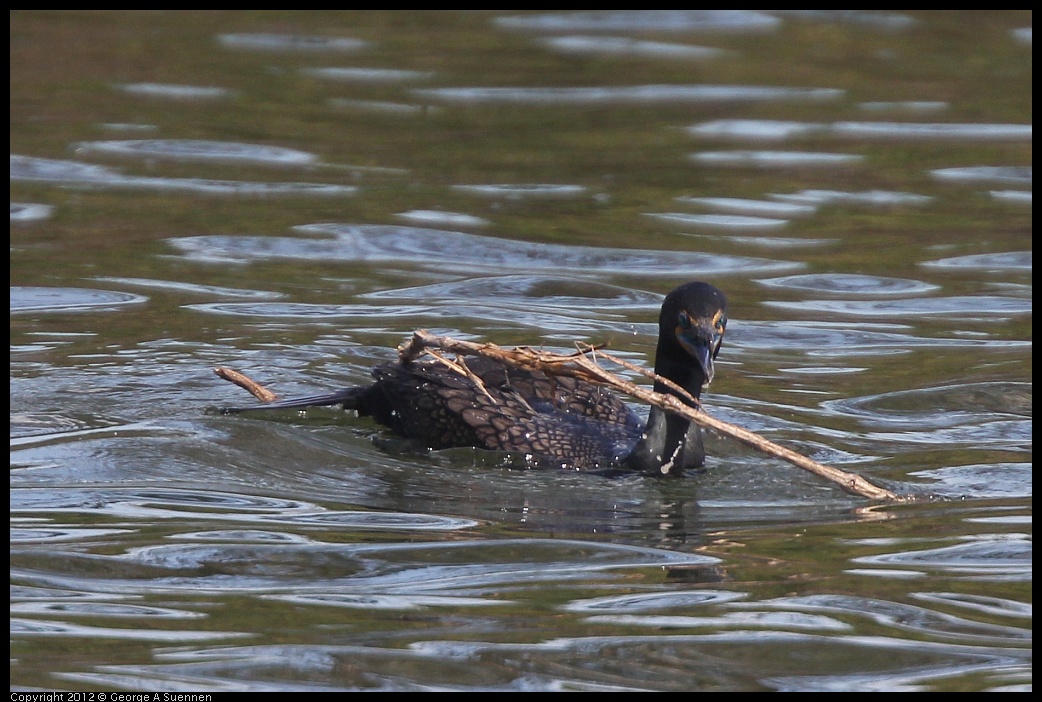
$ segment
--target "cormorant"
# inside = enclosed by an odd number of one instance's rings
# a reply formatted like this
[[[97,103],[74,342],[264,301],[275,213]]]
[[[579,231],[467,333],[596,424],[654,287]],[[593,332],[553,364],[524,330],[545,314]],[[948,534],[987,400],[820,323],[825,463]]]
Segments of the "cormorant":
[[[660,474],[703,466],[705,456],[699,426],[652,405],[646,425],[622,400],[605,388],[568,377],[547,378],[544,374],[510,367],[482,356],[466,360],[467,367],[484,382],[484,391],[475,382],[435,360],[384,363],[373,368],[374,383],[321,395],[284,400],[249,408],[228,408],[225,412],[339,405],[375,419],[400,434],[433,449],[469,446],[522,455],[529,466],[587,470],[623,469]],[[704,282],[690,282],[675,289],[663,299],[654,371],[698,398],[704,385],[710,383],[726,326],[726,298],[720,290]],[[655,381],[654,391],[681,396],[663,383]]]

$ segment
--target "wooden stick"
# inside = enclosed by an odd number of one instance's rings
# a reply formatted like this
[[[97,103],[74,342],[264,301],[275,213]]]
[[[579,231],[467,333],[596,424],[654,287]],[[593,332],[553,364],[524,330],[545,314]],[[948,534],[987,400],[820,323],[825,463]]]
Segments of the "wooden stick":
[[[434,335],[425,330],[417,330],[408,342],[399,347],[400,361],[407,363],[425,354],[432,347],[459,354],[481,355],[523,369],[539,371],[549,375],[569,376],[605,385],[648,403],[674,413],[771,455],[782,459],[836,484],[849,493],[876,500],[909,501],[914,497],[900,495],[875,485],[857,474],[846,472],[818,462],[797,452],[774,443],[755,433],[738,426],[713,418],[702,410],[688,406],[674,396],[655,392],[621,378],[601,367],[591,358],[594,348],[579,349],[576,353],[563,355],[524,347],[506,349],[490,343],[475,343]],[[598,351],[601,356],[630,368],[635,367]],[[654,378],[669,384],[669,380],[650,374]]]
[[[245,389],[260,401],[267,403],[278,399],[278,395],[241,373],[225,367],[218,367],[214,369],[216,375]]]

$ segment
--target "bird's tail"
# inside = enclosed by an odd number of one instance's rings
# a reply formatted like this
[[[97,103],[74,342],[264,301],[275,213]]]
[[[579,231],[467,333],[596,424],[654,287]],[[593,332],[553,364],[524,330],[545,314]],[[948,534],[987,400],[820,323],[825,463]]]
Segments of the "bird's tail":
[[[362,395],[370,388],[363,386],[348,388],[325,394],[294,398],[246,407],[223,407],[219,410],[221,414],[235,414],[245,412],[263,410],[263,411],[324,406],[342,405],[345,410],[359,409],[359,403]]]

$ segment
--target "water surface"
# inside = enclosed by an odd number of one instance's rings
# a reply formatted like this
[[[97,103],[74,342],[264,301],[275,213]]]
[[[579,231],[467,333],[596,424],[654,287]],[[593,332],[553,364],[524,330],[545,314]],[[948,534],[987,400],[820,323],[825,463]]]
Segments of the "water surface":
[[[11,687],[13,691],[412,690],[845,690],[1018,691],[1031,689],[1032,488],[1031,13],[1026,11],[924,12],[805,11],[381,12],[16,12],[11,15]],[[462,449],[429,453],[332,409],[227,418],[207,409],[252,400],[211,373],[216,365],[242,370],[286,396],[362,382],[417,327],[468,339],[572,351],[576,342],[609,343],[614,354],[645,367],[652,358],[661,296],[689,279],[708,280],[729,294],[731,319],[706,407],[716,416],[921,501],[898,505],[874,504],[720,436],[707,436],[707,468],[672,479],[528,471],[513,457]]]

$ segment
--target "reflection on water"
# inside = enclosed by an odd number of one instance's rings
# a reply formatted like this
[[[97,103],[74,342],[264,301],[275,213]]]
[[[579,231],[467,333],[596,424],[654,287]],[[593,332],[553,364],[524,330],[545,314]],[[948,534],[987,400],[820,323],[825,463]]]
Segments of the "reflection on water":
[[[542,244],[492,238],[458,232],[378,225],[311,224],[295,227],[303,234],[332,236],[326,238],[207,236],[173,239],[170,243],[191,259],[210,262],[246,262],[273,258],[379,262],[487,272],[545,269],[552,270],[564,269],[590,274],[607,273],[660,276],[676,276],[678,270],[700,271],[704,275],[740,272],[762,273],[800,268],[800,264],[758,258],[689,252],[672,252]]]
[[[198,140],[111,140],[107,141],[81,142],[72,146],[79,155],[110,155],[143,158],[163,158],[176,160],[241,163],[280,166],[301,166],[313,164],[318,160],[313,154],[291,149],[225,142]]]
[[[227,99],[235,96],[235,92],[221,87],[157,83],[145,82],[139,83],[116,84],[114,87],[119,90],[135,96],[187,101],[204,100],[202,101]]]
[[[510,103],[558,105],[565,104],[591,105],[619,103],[645,106],[656,103],[692,102],[699,103],[793,100],[808,100],[812,101],[833,100],[842,97],[842,91],[822,88],[784,88],[764,86],[718,85],[662,85],[655,84],[619,87],[533,88],[466,87],[431,89],[417,89],[412,91],[418,98],[471,104]]]
[[[877,276],[871,276],[852,274],[834,274],[815,274],[788,276],[770,279],[763,279],[756,281],[766,286],[804,290],[815,293],[830,293],[864,295],[883,295],[890,296],[919,294],[939,290],[941,286],[920,281]]]
[[[887,122],[837,122],[832,124],[751,120],[719,120],[692,126],[688,131],[694,136],[708,138],[723,138],[739,140],[756,139],[768,139],[773,141],[795,137],[835,137],[843,139],[913,139],[917,140],[940,139],[954,140],[959,139],[983,141],[996,140],[1021,140],[1030,141],[1032,137],[1032,124],[966,124]]]
[[[274,183],[220,180],[203,178],[178,178],[124,175],[116,169],[97,166],[90,166],[68,161],[11,155],[11,181],[59,184],[68,187],[134,189],[153,191],[169,191],[211,195],[286,196],[316,195],[327,196],[345,196],[357,192],[356,187],[331,184],[291,182],[278,182]]]
[[[777,29],[781,23],[776,17],[765,13],[741,10],[697,10],[639,11],[595,11],[495,17],[493,21],[496,26],[507,29],[538,32],[581,31],[614,32],[631,32],[658,31],[676,33],[700,32],[755,33]]]
[[[61,312],[115,309],[130,304],[140,304],[147,301],[146,297],[122,292],[67,288],[17,287],[12,287],[10,291],[10,313],[27,313],[43,311]]]
[[[1030,12],[925,13],[697,11],[489,13],[12,14],[11,161],[11,690],[612,690],[1029,690],[1031,686],[1031,208]],[[671,480],[516,470],[509,457],[468,448],[429,452],[335,408],[227,418],[204,410],[244,399],[212,375],[214,365],[238,367],[287,396],[360,383],[417,326],[465,338],[570,350],[576,340],[610,343],[612,354],[651,366],[662,294],[688,279],[707,279],[728,292],[732,316],[705,407],[715,415],[923,501],[902,506],[869,504],[790,466],[708,433],[708,467]]]
[[[764,301],[765,305],[811,313],[824,312],[862,316],[891,318],[897,316],[904,318],[923,315],[958,315],[964,318],[973,315],[984,321],[1000,321],[1008,315],[1030,314],[1032,310],[1031,300],[1008,297],[976,295],[971,296],[923,298],[911,300],[866,301],[862,300],[852,301],[832,300],[787,302],[775,301]]]

